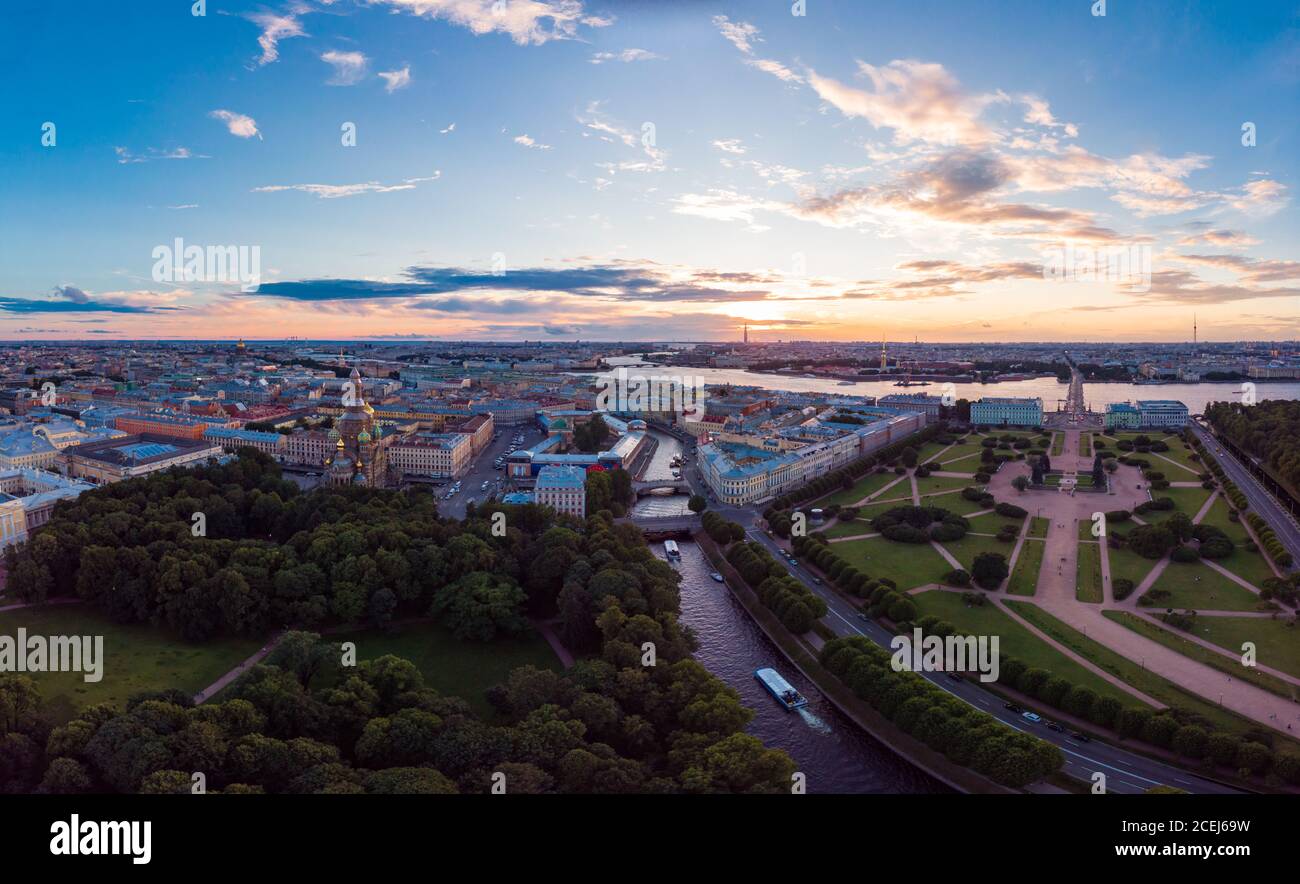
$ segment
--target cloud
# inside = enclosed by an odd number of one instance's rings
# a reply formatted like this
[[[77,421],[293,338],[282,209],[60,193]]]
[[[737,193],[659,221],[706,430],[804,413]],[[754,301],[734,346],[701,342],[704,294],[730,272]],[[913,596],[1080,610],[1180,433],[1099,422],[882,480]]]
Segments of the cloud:
[[[84,304],[89,302],[89,297],[82,289],[70,285],[56,286],[51,292],[74,303]]]
[[[1140,300],[1169,302],[1180,305],[1232,303],[1245,300],[1300,297],[1300,287],[1263,288],[1234,284],[1219,284],[1205,283],[1193,273],[1180,270],[1155,271],[1151,276],[1149,289],[1139,294]]]
[[[527,134],[522,134],[513,139],[514,143],[533,149],[546,150],[550,150],[551,146],[537,141]]]
[[[500,32],[508,35],[517,45],[540,45],[553,40],[577,39],[580,27],[605,27],[612,24],[612,19],[587,13],[581,0],[434,0],[367,0],[373,5],[385,5],[418,17],[445,20],[468,29],[477,35]]]
[[[439,134],[449,134],[455,131],[456,123],[452,121],[446,128],[439,130]]]
[[[257,63],[259,67],[278,60],[278,44],[280,40],[306,35],[298,18],[291,14],[285,15],[269,12],[249,13],[244,17],[261,27],[261,33],[258,38],[258,43],[263,52]]]
[[[1243,248],[1258,244],[1258,240],[1243,232],[1224,229],[1207,229],[1202,231],[1188,234],[1180,239],[1177,244],[1181,246],[1187,246],[1208,245],[1229,248]]]
[[[745,64],[772,75],[783,81],[791,83],[804,83],[804,78],[783,64],[772,59],[748,59]]]
[[[646,124],[641,137],[620,125],[601,111],[602,102],[594,101],[588,104],[583,115],[576,117],[587,131],[584,135],[594,133],[603,140],[612,143],[619,143],[628,148],[639,149],[645,159],[625,160],[597,163],[598,168],[612,174],[619,172],[660,172],[665,170],[667,153],[656,145],[653,133],[652,124]]]
[[[732,22],[726,15],[718,15],[713,17],[712,21],[724,38],[733,44],[738,50],[747,55],[753,54],[753,43],[763,41],[757,28],[747,22]]]
[[[1020,96],[1020,101],[1026,105],[1026,111],[1023,118],[1025,122],[1054,130],[1060,129],[1068,137],[1078,137],[1078,127],[1072,123],[1064,123],[1056,120],[1051,111],[1048,101],[1030,94]]]
[[[304,301],[347,301],[417,299],[410,307],[447,312],[510,312],[545,308],[549,301],[486,297],[482,293],[510,293],[608,299],[612,301],[729,303],[770,299],[772,294],[768,283],[782,282],[781,277],[746,273],[736,274],[643,262],[619,261],[585,266],[518,268],[499,273],[464,268],[415,266],[405,269],[402,282],[350,279],[322,279],[263,283],[253,295]]]
[[[251,192],[266,193],[292,191],[306,192],[317,196],[322,199],[331,199],[348,197],[371,193],[385,193],[415,189],[418,184],[438,180],[441,176],[441,171],[435,171],[432,176],[403,179],[399,184],[385,184],[374,181],[351,184],[315,184],[267,185],[253,188]]]
[[[665,57],[647,50],[636,48],[629,48],[618,52],[597,52],[590,59],[590,64],[600,64],[611,61],[617,61],[625,63],[654,60],[661,60]]]
[[[723,140],[715,140],[711,142],[714,147],[724,152],[734,154],[741,155],[746,153],[746,149],[738,139],[727,139]]]
[[[1300,261],[1293,260],[1259,259],[1223,254],[1204,255],[1200,254],[1185,254],[1173,256],[1173,260],[1235,272],[1244,283],[1255,284],[1300,279]]]
[[[345,52],[330,50],[320,55],[320,59],[334,68],[334,72],[330,79],[326,81],[326,85],[339,86],[348,86],[356,84],[364,78],[369,61],[363,53],[355,51]]]
[[[1231,207],[1243,213],[1258,217],[1265,217],[1273,214],[1285,206],[1289,201],[1287,194],[1287,187],[1279,182],[1267,179],[1260,179],[1246,183],[1241,189],[1241,193],[1230,201]]]
[[[230,133],[241,138],[249,138],[256,136],[260,141],[262,137],[254,119],[246,115],[222,109],[210,111],[209,116],[225,123]]]
[[[205,159],[210,158],[206,155],[192,153],[188,148],[182,147],[169,150],[163,150],[155,148],[148,148],[144,154],[135,154],[125,147],[118,146],[114,148],[119,164],[130,164],[143,163],[159,160]]]
[[[385,71],[378,72],[378,76],[386,81],[385,90],[390,93],[409,85],[411,81],[410,70],[409,65],[399,70],[384,72]]]
[[[963,92],[955,78],[940,64],[904,59],[880,67],[858,61],[859,73],[870,81],[871,89],[856,88],[809,70],[808,82],[819,97],[849,117],[864,118],[875,127],[893,130],[895,142],[903,144],[919,141],[935,144],[977,146],[993,142],[996,134],[979,119],[988,104],[1006,98],[999,94],[972,96]]]

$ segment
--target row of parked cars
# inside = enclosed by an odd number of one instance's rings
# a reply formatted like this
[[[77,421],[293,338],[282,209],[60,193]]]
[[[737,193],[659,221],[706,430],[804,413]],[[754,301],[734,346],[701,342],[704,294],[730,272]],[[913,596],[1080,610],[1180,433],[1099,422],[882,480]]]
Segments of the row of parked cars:
[[[497,457],[494,463],[494,468],[498,470],[502,470],[507,456],[515,451],[522,445],[524,437],[522,433],[515,435],[506,453]]]
[[[1059,723],[1042,717],[1035,713],[1027,711],[1014,702],[1008,702],[1003,705],[1007,710],[1020,715],[1024,719],[1031,724],[1042,724],[1050,730],[1064,733],[1067,729]],[[1070,731],[1070,736],[1081,742],[1090,742],[1090,737],[1082,732]]]

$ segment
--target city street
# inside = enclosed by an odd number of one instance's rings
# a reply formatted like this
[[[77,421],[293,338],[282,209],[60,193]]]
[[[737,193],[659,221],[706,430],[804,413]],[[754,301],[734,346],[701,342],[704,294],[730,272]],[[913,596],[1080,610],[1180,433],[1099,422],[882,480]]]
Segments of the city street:
[[[481,505],[491,494],[501,494],[506,485],[506,470],[495,470],[494,463],[497,457],[506,454],[516,435],[523,434],[523,440],[519,447],[523,448],[534,444],[543,438],[543,433],[533,421],[523,425],[497,427],[495,432],[499,434],[473,462],[465,475],[460,478],[462,488],[449,500],[443,499],[456,480],[450,480],[444,485],[436,486],[434,490],[439,496],[439,512],[452,518],[463,518],[467,503],[472,499]],[[482,485],[485,481],[490,483],[487,489],[483,489]]]

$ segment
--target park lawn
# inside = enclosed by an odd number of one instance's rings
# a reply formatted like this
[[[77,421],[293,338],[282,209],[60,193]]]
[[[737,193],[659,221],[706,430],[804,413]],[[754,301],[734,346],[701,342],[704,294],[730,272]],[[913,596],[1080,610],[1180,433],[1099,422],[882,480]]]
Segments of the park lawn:
[[[952,624],[960,634],[999,636],[999,653],[1018,659],[1031,668],[1042,668],[1077,685],[1090,687],[1101,695],[1112,696],[1130,705],[1138,703],[1135,698],[1093,673],[1053,647],[990,602],[980,606],[967,606],[959,593],[940,590],[930,590],[911,596],[921,614],[936,616]]]
[[[1028,537],[1045,538],[1050,527],[1051,522],[1049,518],[1035,516],[1031,517],[1031,522]]]
[[[1064,433],[1053,433],[1050,454],[1052,458],[1059,456],[1063,453],[1064,441],[1065,437]]]
[[[931,458],[937,455],[948,446],[932,441],[924,444],[917,452],[918,456],[917,463],[920,464],[924,463]]]
[[[941,465],[956,461],[962,461],[966,463],[966,459],[972,456],[978,456],[982,449],[980,441],[970,436],[967,441],[960,442],[941,454],[931,465],[937,464]]]
[[[1093,457],[1092,444],[1092,434],[1084,432],[1080,434],[1079,445],[1079,454],[1083,457]]]
[[[859,508],[859,514],[858,519],[862,521],[868,521],[892,509],[900,507],[910,507],[914,505],[911,498],[900,500],[894,500],[878,502]]]
[[[1190,518],[1194,518],[1211,494],[1209,490],[1197,486],[1192,488],[1180,487],[1174,487],[1152,492],[1154,498],[1169,497],[1175,501],[1176,510],[1151,510],[1137,515],[1142,520],[1152,524],[1158,524],[1171,516],[1174,512],[1179,511],[1186,513]]]
[[[16,637],[18,627],[24,627],[30,636],[103,636],[102,680],[86,683],[83,672],[50,672],[28,673],[42,693],[41,707],[58,723],[66,722],[87,706],[108,702],[121,709],[129,697],[140,692],[175,688],[194,695],[256,652],[265,642],[254,638],[222,638],[199,642],[186,641],[170,631],[145,624],[119,624],[85,604],[32,607],[0,613],[0,634]]]
[[[838,519],[831,526],[817,529],[829,538],[838,538],[873,533],[875,532],[868,522],[861,519],[857,519],[846,522]]]
[[[955,514],[963,516],[989,508],[984,506],[977,501],[966,500],[959,492],[923,499],[926,505],[939,507]]]
[[[1112,584],[1118,579],[1127,578],[1133,582],[1135,590],[1156,565],[1158,560],[1148,559],[1137,554],[1129,548],[1119,549],[1114,546],[1108,546],[1107,553],[1109,560],[1109,567]]]
[[[1078,538],[1081,541],[1095,541],[1099,538],[1093,534],[1093,528],[1095,523],[1090,519],[1080,519],[1077,524]]]
[[[885,487],[899,478],[891,470],[883,473],[872,473],[857,480],[851,490],[842,489],[818,501],[817,505],[823,507],[834,505],[852,505]],[[907,481],[905,475],[902,480]]]
[[[959,540],[945,542],[941,544],[952,556],[962,563],[965,570],[972,571],[975,558],[980,554],[986,552],[992,552],[1000,554],[1009,561],[1015,545],[1014,541],[1010,542],[1003,542],[992,536],[969,533]]]
[[[895,542],[879,536],[871,539],[847,541],[834,544],[833,550],[847,562],[873,578],[886,577],[894,581],[898,589],[903,591],[919,586],[941,582],[952,569],[945,559],[928,543],[914,544]]]
[[[1104,599],[1100,554],[1100,544],[1096,542],[1080,542],[1076,559],[1076,600],[1089,603],[1102,603]]]
[[[971,485],[973,481],[972,477],[931,476],[915,479],[920,494],[925,495],[961,489]]]
[[[431,622],[397,627],[389,634],[378,630],[366,630],[328,636],[331,641],[350,641],[356,644],[358,661],[369,660],[392,654],[411,661],[423,674],[427,685],[444,695],[459,697],[469,703],[480,716],[490,719],[497,714],[486,698],[486,690],[504,681],[512,670],[527,665],[558,671],[562,671],[562,664],[544,637],[533,630],[518,639],[498,638],[490,642],[460,641],[444,628]]]
[[[1233,678],[1238,678],[1283,697],[1295,700],[1300,693],[1296,687],[1273,675],[1241,665],[1239,645],[1233,652],[1233,656],[1226,656],[1191,641],[1174,628],[1169,628],[1127,611],[1104,611],[1103,616],[1182,655],[1222,672]],[[1197,635],[1201,635],[1201,624],[1206,621],[1222,619],[1216,617],[1198,618],[1196,624]]]
[[[1249,611],[1268,610],[1259,606],[1268,604],[1258,596],[1211,568],[1199,562],[1185,564],[1171,561],[1151,589],[1168,591],[1170,595],[1155,602],[1149,607],[1159,610],[1167,608],[1202,610]]]
[[[1006,517],[993,512],[988,513],[968,519],[969,531],[986,534],[997,534],[1005,527],[1012,527],[1018,535],[1024,522],[1023,518]]]
[[[1014,595],[1031,596],[1035,594],[1037,579],[1040,573],[1045,550],[1045,542],[1027,537],[1022,544],[1020,552],[1007,583],[1007,592]]]
[[[1156,463],[1162,463],[1162,457],[1175,462],[1190,471],[1174,468],[1172,472],[1166,471],[1172,481],[1176,476],[1182,476],[1187,479],[1191,479],[1203,472],[1208,472],[1208,468],[1204,464],[1190,458],[1193,453],[1180,439],[1170,438],[1165,441],[1169,446],[1170,451],[1160,452],[1152,452],[1137,455],[1152,460],[1153,468]]]
[[[1234,654],[1241,654],[1243,642],[1253,642],[1256,647],[1258,663],[1300,678],[1300,644],[1296,628],[1283,619],[1216,617],[1198,617],[1193,631],[1196,636],[1221,647]],[[1234,666],[1238,666],[1237,661],[1230,661]]]
[[[1234,552],[1226,558],[1214,560],[1216,563],[1261,589],[1264,581],[1275,576],[1263,553],[1247,549],[1246,545],[1251,539],[1241,522],[1233,522],[1228,517],[1230,505],[1225,497],[1219,496],[1201,523],[1221,528],[1235,544]]]
[[[1202,717],[1215,729],[1221,729],[1240,735],[1258,728],[1257,724],[1224,709],[1213,702],[1189,692],[1144,668],[1139,662],[1128,659],[1084,635],[1031,603],[1009,600],[1008,607],[1046,633],[1100,668],[1110,673],[1144,694],[1168,706],[1181,708]],[[1127,692],[1121,700],[1128,706],[1151,708]],[[1121,617],[1139,619],[1128,612],[1108,611],[1103,615],[1122,623]]]

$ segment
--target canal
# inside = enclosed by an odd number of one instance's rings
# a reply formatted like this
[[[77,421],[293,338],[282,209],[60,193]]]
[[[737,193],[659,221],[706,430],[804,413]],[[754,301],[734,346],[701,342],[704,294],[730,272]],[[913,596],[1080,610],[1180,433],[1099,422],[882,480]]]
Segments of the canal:
[[[784,749],[795,761],[798,770],[805,774],[808,793],[947,793],[948,788],[913,766],[847,719],[806,679],[790,665],[725,586],[711,579],[712,569],[702,550],[693,542],[679,541],[681,560],[673,565],[682,576],[681,589],[682,622],[692,630],[698,642],[697,661],[740,693],[742,703],[756,713],[746,730],[770,747]],[[789,713],[776,703],[752,675],[756,669],[772,666],[810,700],[807,707]],[[644,496],[633,509],[639,514],[674,515],[686,512],[686,495]],[[669,475],[671,459],[682,450],[679,442],[665,434],[655,433],[660,445],[644,475],[649,479]],[[656,556],[664,557],[663,544],[651,544]]]

